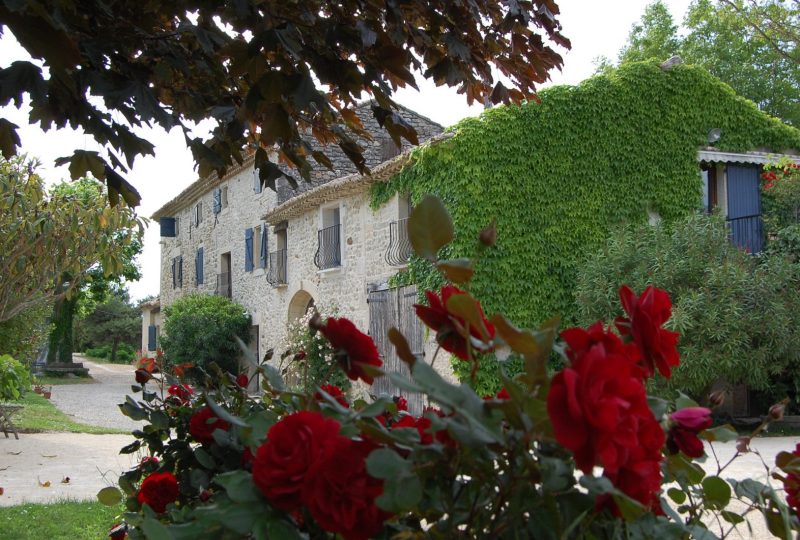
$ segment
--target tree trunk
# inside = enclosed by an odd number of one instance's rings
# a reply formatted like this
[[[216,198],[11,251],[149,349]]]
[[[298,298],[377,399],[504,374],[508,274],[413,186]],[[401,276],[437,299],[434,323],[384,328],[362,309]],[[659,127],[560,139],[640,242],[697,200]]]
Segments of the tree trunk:
[[[53,328],[50,334],[47,363],[72,363],[73,341],[73,321],[75,312],[77,305],[77,297],[73,296],[71,299],[63,298],[57,301],[54,306],[54,311],[52,319]]]
[[[112,348],[111,352],[110,361],[112,363],[116,363],[116,359],[119,341],[119,338],[114,338],[112,344]]]

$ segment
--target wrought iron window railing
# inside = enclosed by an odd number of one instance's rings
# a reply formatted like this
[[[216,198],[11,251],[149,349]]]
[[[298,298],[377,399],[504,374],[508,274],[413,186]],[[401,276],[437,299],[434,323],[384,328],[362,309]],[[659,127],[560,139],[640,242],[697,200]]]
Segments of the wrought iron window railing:
[[[216,285],[215,294],[229,298],[233,297],[232,296],[231,273],[221,273],[216,276]]]
[[[267,281],[273,286],[283,285],[287,283],[287,249],[282,249],[269,253],[268,269],[266,276]]]
[[[394,266],[405,265],[408,261],[412,252],[412,247],[409,239],[407,226],[408,224],[408,218],[390,222],[390,241],[385,256],[387,263]]]
[[[731,241],[736,245],[752,254],[757,254],[763,249],[765,238],[762,215],[751,215],[734,218],[727,218],[727,224]]]
[[[340,224],[324,228],[318,231],[318,248],[314,258],[314,262],[317,267],[322,270],[341,266]]]

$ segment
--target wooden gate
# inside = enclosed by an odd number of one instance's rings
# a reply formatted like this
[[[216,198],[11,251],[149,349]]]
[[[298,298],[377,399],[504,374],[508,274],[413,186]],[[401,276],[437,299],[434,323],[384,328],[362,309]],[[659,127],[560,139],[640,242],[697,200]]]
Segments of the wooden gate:
[[[405,336],[413,353],[419,361],[423,359],[424,343],[423,323],[416,317],[413,306],[417,300],[416,285],[410,285],[396,288],[380,288],[368,293],[369,317],[369,332],[378,349],[386,371],[400,373],[408,377],[410,375],[407,367],[396,354],[394,347],[388,339],[389,328],[396,327]],[[403,395],[408,400],[410,413],[420,415],[424,406],[422,394],[403,392],[386,377],[376,379],[371,389],[375,395],[385,394],[390,396]]]

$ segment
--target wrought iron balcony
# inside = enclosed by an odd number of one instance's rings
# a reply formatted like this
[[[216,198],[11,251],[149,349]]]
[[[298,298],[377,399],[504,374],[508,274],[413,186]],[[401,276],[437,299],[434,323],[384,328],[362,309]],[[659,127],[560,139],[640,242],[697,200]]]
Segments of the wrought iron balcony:
[[[390,222],[390,241],[385,256],[387,263],[394,266],[399,266],[407,263],[412,253],[412,248],[408,234],[408,218]]]
[[[317,267],[322,270],[341,266],[340,224],[322,229],[318,231],[318,248],[314,258],[314,262]]]
[[[287,249],[282,249],[269,253],[268,269],[266,277],[267,281],[273,286],[283,285],[287,284]]]
[[[220,273],[222,274],[217,274],[215,294],[229,298],[233,297],[232,296],[231,273]]]
[[[734,244],[752,254],[757,254],[763,249],[764,243],[764,229],[761,215],[751,215],[735,218],[728,218],[727,223],[731,240]]]

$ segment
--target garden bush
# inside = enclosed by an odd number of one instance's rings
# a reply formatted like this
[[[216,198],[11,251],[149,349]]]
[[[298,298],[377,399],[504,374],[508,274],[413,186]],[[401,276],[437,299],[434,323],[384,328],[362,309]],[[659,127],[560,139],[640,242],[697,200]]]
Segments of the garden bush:
[[[122,528],[131,540],[162,538],[395,540],[401,538],[572,539],[719,538],[755,515],[763,516],[772,535],[787,539],[800,529],[800,446],[781,453],[765,479],[724,480],[721,475],[730,464],[717,462],[716,473],[706,473],[697,461],[717,458],[703,445],[738,439],[738,455],[749,451],[750,440],[781,415],[785,402],[776,403],[754,433],[741,438],[730,426],[711,427],[711,411],[684,397],[671,401],[646,396],[646,380],[669,376],[680,363],[675,333],[663,327],[671,315],[669,294],[652,286],[637,294],[623,286],[619,291],[625,310],[613,327],[599,323],[563,331],[559,341],[553,324],[531,331],[516,328],[501,314],[485,317],[478,299],[458,287],[469,288],[471,275],[461,262],[437,260],[437,253],[452,237],[434,224],[447,224],[441,205],[425,198],[411,216],[409,229],[415,249],[457,283],[428,293],[429,305],[417,305],[417,313],[446,351],[471,367],[467,384],[455,385],[444,380],[427,362],[416,359],[402,335],[394,328],[388,334],[412,377],[384,372],[374,341],[344,318],[311,319],[310,326],[327,340],[338,366],[349,379],[371,384],[376,377],[389,377],[404,390],[423,392],[431,406],[420,416],[412,416],[390,397],[350,403],[330,384],[305,393],[287,389],[277,367],[267,362],[252,367],[263,376],[263,395],[252,397],[234,374],[200,370],[205,392],[196,392],[181,375],[158,359],[136,373],[136,397],[120,406],[127,416],[146,423],[122,453],[145,453],[140,463],[120,476],[119,487],[104,488],[97,497],[111,506],[125,500]],[[503,379],[503,390],[484,399],[472,389],[481,357],[503,344],[524,360],[520,375]],[[550,354],[560,354],[566,367],[551,377],[546,366]],[[782,483],[786,499],[771,483]]]
[[[0,400],[7,401],[14,400],[18,400],[24,393],[30,389],[31,384],[30,375],[27,367],[9,355],[0,355]]]
[[[165,309],[165,317],[161,339],[161,344],[166,362],[171,365],[184,364],[188,363],[206,369],[211,362],[215,362],[224,370],[234,373],[239,373],[239,360],[241,352],[235,340],[236,336],[245,343],[249,343],[251,319],[244,307],[222,296],[214,295],[192,294],[180,298]]]
[[[668,385],[701,400],[715,381],[721,378],[731,384],[745,383],[756,389],[767,389],[777,380],[788,376],[792,386],[800,385],[800,267],[781,255],[751,256],[731,243],[723,217],[697,214],[671,224],[643,225],[620,229],[613,234],[604,249],[586,261],[579,270],[576,298],[582,324],[599,319],[611,321],[622,312],[617,302],[617,283],[627,283],[638,291],[651,284],[670,291],[675,311],[669,327],[681,333],[679,345],[682,361]]]

